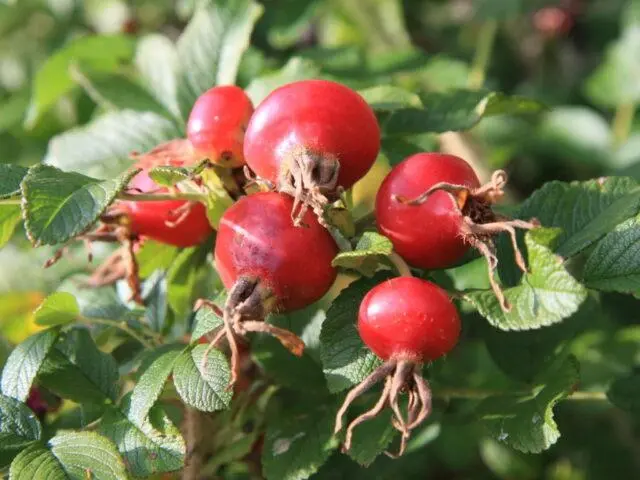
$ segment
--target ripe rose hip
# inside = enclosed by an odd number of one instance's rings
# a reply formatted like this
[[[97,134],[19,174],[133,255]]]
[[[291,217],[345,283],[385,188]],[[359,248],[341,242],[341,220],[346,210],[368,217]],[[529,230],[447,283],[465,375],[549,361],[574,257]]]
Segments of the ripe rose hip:
[[[131,298],[142,305],[138,267],[135,255],[137,248],[147,238],[169,245],[180,247],[190,247],[203,243],[212,232],[204,204],[179,200],[145,201],[126,200],[115,202],[101,218],[101,224],[96,230],[84,236],[88,240],[118,242],[121,246],[95,270],[88,281],[88,285],[94,287],[111,284],[122,278],[126,279],[132,293]],[[169,192],[168,188],[157,184],[149,177],[149,170],[155,166],[168,165],[178,167],[188,165],[184,158],[174,158],[165,151],[167,145],[163,144],[150,152],[139,156],[136,167],[142,169],[131,181],[128,187],[132,194],[163,194]]]
[[[386,406],[390,406],[394,413],[393,425],[402,433],[399,456],[403,453],[411,430],[416,427],[429,415],[431,408],[431,395],[429,386],[420,374],[423,362],[434,360],[450,352],[457,343],[461,328],[458,313],[445,291],[436,285],[425,280],[411,277],[399,277],[381,283],[367,293],[360,305],[358,316],[358,331],[365,345],[385,362],[360,384],[350,391],[337,415],[335,433],[341,430],[345,413],[356,398],[384,379],[385,385],[381,396],[376,405],[349,424],[345,439],[345,449],[350,449],[354,427],[375,416]],[[405,419],[399,407],[399,393],[407,390],[409,397],[408,411]]]
[[[328,231],[321,226],[310,211],[303,217],[305,228],[295,227],[291,221],[292,198],[277,192],[265,192],[244,197],[226,211],[221,220],[215,244],[215,264],[221,278],[229,293],[223,313],[225,328],[212,343],[226,336],[232,351],[232,384],[237,374],[237,369],[235,336],[252,331],[269,333],[275,336],[295,354],[301,355],[304,345],[300,339],[290,332],[268,324],[263,321],[269,312],[288,312],[305,307],[318,300],[329,290],[336,277],[336,269],[330,264],[338,251],[337,245]]]
[[[472,168],[462,159],[453,155],[438,153],[420,153],[409,157],[395,167],[384,180],[377,194],[375,212],[379,230],[391,240],[397,253],[413,266],[426,269],[438,269],[451,266],[460,261],[470,247],[474,247],[487,258],[489,265],[489,279],[503,309],[508,310],[509,306],[493,274],[497,264],[493,237],[502,231],[510,235],[519,267],[526,272],[526,265],[518,248],[514,228],[534,228],[533,223],[516,220],[509,220],[492,211],[491,205],[503,196],[506,174],[502,171],[495,172],[490,183],[482,187]]]
[[[206,215],[206,207],[200,203],[181,200],[168,200],[166,201],[121,201],[117,203],[114,210],[126,216],[126,222],[131,233],[152,239],[162,243],[179,247],[188,247],[200,244],[211,234],[212,228]],[[155,159],[153,163],[145,161],[139,163],[135,166],[143,170],[136,175],[129,184],[129,189],[139,193],[151,193],[160,194],[169,192],[168,187],[163,187],[155,183],[150,177],[148,173],[151,168],[161,165],[168,165],[178,167],[185,165],[181,160],[167,160],[161,163]]]
[[[380,284],[370,291],[361,302],[358,317],[358,331],[365,344],[378,356],[383,360],[396,359],[403,359],[421,363],[439,358],[448,352],[456,345],[460,331],[460,321],[456,310],[445,291],[433,283],[413,277],[398,277]]]
[[[191,111],[187,125],[187,137],[193,147],[198,158],[205,157],[214,164],[226,167],[238,167],[244,165],[243,144],[245,131],[254,109],[251,101],[242,89],[236,86],[218,86],[210,89],[201,95],[196,101]]]
[[[272,92],[257,108],[249,123],[244,142],[244,153],[247,164],[260,177],[278,185],[279,190],[295,197],[297,202],[311,206],[320,214],[328,198],[333,198],[339,188],[347,189],[366,174],[376,159],[380,145],[380,130],[374,113],[362,97],[350,88],[335,82],[323,80],[305,80],[288,84]],[[304,215],[304,207],[299,217]]]

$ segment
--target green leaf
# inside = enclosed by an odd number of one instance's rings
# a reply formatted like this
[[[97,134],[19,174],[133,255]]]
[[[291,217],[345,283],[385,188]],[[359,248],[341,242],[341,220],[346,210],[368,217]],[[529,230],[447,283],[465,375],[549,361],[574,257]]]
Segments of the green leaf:
[[[310,79],[318,76],[320,72],[319,68],[312,62],[298,57],[293,57],[278,71],[253,79],[246,89],[246,93],[251,99],[254,105],[258,105],[274,90],[286,84],[301,80]]]
[[[375,111],[392,111],[409,107],[422,108],[422,102],[417,94],[401,88],[389,85],[380,85],[357,91]]]
[[[591,295],[580,307],[576,313],[558,324],[531,331],[503,331],[488,325],[481,330],[488,351],[496,365],[510,377],[530,384],[538,374],[543,371],[561,355],[566,344],[574,339],[577,334],[583,330],[585,325],[590,324],[601,307]]]
[[[49,329],[28,337],[25,341],[21,343],[13,350],[4,367],[0,384],[2,394],[24,402],[28,397],[33,382],[48,354],[55,342],[59,334],[58,329]]]
[[[85,431],[83,432],[60,432],[47,443],[51,451],[60,463],[68,477],[82,479],[86,478],[88,472],[97,480],[128,479],[124,463],[115,446],[111,441],[95,432]]]
[[[177,49],[183,75],[180,89],[183,114],[188,114],[197,97],[215,85],[234,84],[242,56],[249,45],[250,36],[254,26],[263,11],[263,7],[252,0],[213,0],[199,7],[177,42]]]
[[[174,345],[166,345],[153,352],[153,358],[141,373],[139,378],[131,393],[129,413],[128,414],[129,419],[136,425],[142,425],[147,417],[148,413],[157,401],[172,370],[176,360],[180,354],[181,347]]]
[[[374,232],[365,232],[359,240],[354,250],[340,253],[333,259],[332,264],[333,266],[356,270],[367,276],[372,276],[379,267],[381,258],[389,256],[393,251],[393,245],[387,237]]]
[[[343,290],[328,309],[326,318],[323,324],[320,337],[321,343],[321,359],[329,390],[333,393],[338,392],[356,385],[374,370],[381,362],[363,343],[357,331],[356,324],[359,305],[368,291],[379,283],[391,277],[390,272],[380,272],[371,278],[363,278],[356,281]]]
[[[139,265],[139,274],[141,278],[146,278],[150,276],[158,269],[164,270],[168,269],[178,254],[178,248],[170,245],[167,245],[147,239],[142,244],[139,250],[135,255]]]
[[[504,290],[505,297],[512,307],[509,312],[504,312],[492,290],[472,292],[465,294],[464,298],[468,301],[494,326],[503,330],[530,330],[557,323],[574,314],[587,296],[587,290],[566,271],[562,259],[553,253],[552,245],[559,234],[558,230],[537,228],[526,233],[525,238],[528,254],[529,272],[523,276],[519,285]]]
[[[74,322],[80,314],[79,306],[74,296],[69,293],[63,292],[55,292],[47,297],[35,311],[35,320],[37,324],[46,326],[61,325]]]
[[[106,110],[124,110],[144,112],[153,112],[159,115],[171,117],[169,113],[162,104],[157,101],[147,90],[138,83],[121,74],[102,74],[86,68],[74,68],[72,74],[77,83],[81,85],[89,97],[98,105]]]
[[[263,472],[268,480],[303,480],[316,473],[320,466],[327,460],[339,443],[332,433],[337,409],[334,405],[323,403],[309,404],[302,413],[293,414],[289,412],[273,421],[268,425],[262,455]]]
[[[535,381],[532,390],[521,394],[493,396],[487,398],[478,405],[476,412],[480,420],[494,438],[517,450],[527,453],[538,453],[547,449],[559,439],[560,433],[553,417],[553,408],[557,402],[566,397],[578,381],[578,364],[574,358],[567,358],[555,364]]]
[[[67,480],[74,477],[69,477],[50,450],[40,444],[34,444],[20,453],[12,462],[9,472],[9,480],[31,480],[35,478],[45,480]],[[74,479],[81,480],[76,477]]]
[[[170,472],[181,469],[184,465],[185,453],[185,446],[184,441],[179,431],[171,422],[164,411],[157,405],[150,410],[148,418],[143,424],[137,425],[128,418],[130,407],[130,395],[123,398],[120,408],[112,407],[106,412],[100,423],[99,431],[114,442],[124,459],[132,475],[138,477],[147,477],[156,473]]]
[[[599,241],[588,258],[583,271],[583,280],[587,286],[601,290],[640,294],[640,260],[637,254],[638,245],[640,241],[640,215],[621,224]]]
[[[393,426],[391,411],[387,409],[369,421],[363,423],[355,429],[351,449],[346,453],[356,462],[364,467],[369,467],[378,456],[388,449],[389,446],[398,433]]]
[[[640,74],[640,24],[624,30],[620,39],[611,46],[606,53],[605,59],[588,79],[585,85],[585,93],[596,104],[606,107],[614,107],[621,105],[637,103],[640,99],[640,88],[636,80]]]
[[[85,480],[88,474],[92,479],[101,480],[124,480],[128,478],[124,464],[114,444],[106,438],[94,432],[62,432],[50,439],[47,445],[48,449],[40,444],[34,445],[20,454],[11,465],[10,478],[18,480],[25,479],[60,479]]]
[[[479,446],[480,454],[485,465],[499,478],[506,479],[510,478],[527,479],[541,478],[541,471],[539,457],[524,454],[494,440],[489,438],[483,438]]]
[[[640,192],[634,179],[624,177],[611,177],[602,179],[567,183],[555,181],[546,184],[526,200],[518,210],[518,217],[525,219],[536,217],[544,227],[561,227],[564,231],[557,240],[556,252],[565,257],[570,257],[580,252],[609,232],[617,225],[636,214],[640,205]]]
[[[64,242],[88,230],[116,197],[127,185],[137,171],[128,172],[113,180],[100,181],[78,173],[64,172],[54,167],[40,164],[32,168],[22,182],[23,202],[23,211],[27,235],[35,246],[46,244],[53,245]]]
[[[191,342],[194,342],[198,340],[203,336],[223,326],[223,321],[222,317],[218,315],[210,308],[203,307],[198,309],[195,315],[193,333],[192,331]],[[226,291],[222,291],[212,302],[222,309],[226,300]]]
[[[190,175],[190,170],[183,167],[161,166],[150,169],[148,173],[150,178],[157,184],[171,187],[182,181],[189,179]]]
[[[173,378],[176,389],[185,404],[199,410],[211,412],[228,408],[232,397],[232,391],[227,388],[230,380],[230,371],[228,362],[223,353],[216,349],[211,349],[207,356],[205,365],[203,365],[203,357],[208,345],[198,345],[193,348],[190,347],[184,350],[176,360],[173,372]]]
[[[7,466],[20,451],[41,438],[42,432],[41,426],[35,414],[23,403],[11,397],[0,395],[0,468]]]
[[[0,248],[4,246],[12,237],[17,226],[21,222],[22,218],[21,210],[18,205],[0,205]]]
[[[22,166],[7,164],[0,164],[0,199],[16,196],[20,194],[20,183],[29,170]]]
[[[612,384],[607,392],[607,396],[613,404],[620,408],[636,415],[640,415],[640,375],[635,374],[625,377],[616,379]]]
[[[136,65],[148,89],[159,103],[163,105],[175,118],[180,118],[180,113],[178,97],[178,84],[180,73],[180,68],[178,54],[172,40],[160,34],[151,34],[143,37],[138,41],[135,58]]]
[[[26,121],[27,127],[33,127],[41,116],[45,112],[61,97],[73,89],[75,85],[70,73],[70,67],[79,63],[104,72],[115,71],[122,63],[131,59],[134,52],[134,44],[132,39],[122,36],[99,36],[93,35],[74,39],[53,55],[49,57],[36,74],[34,82],[33,93]]]
[[[119,377],[117,364],[112,356],[99,350],[90,334],[83,328],[76,328],[66,333],[65,338],[52,349],[39,374],[39,381],[47,388],[63,398],[67,398],[78,403],[92,403],[99,405],[115,401],[118,395],[119,389],[118,381]]]
[[[450,131],[468,130],[480,121],[484,117],[507,114],[529,114],[541,112],[545,107],[537,101],[516,96],[510,96],[496,92],[461,90],[454,90],[444,93],[432,92],[421,97],[424,108],[407,108],[395,110],[379,117],[383,136],[393,136],[431,132],[440,133]]]
[[[167,273],[168,293],[168,303],[175,313],[180,316],[190,312],[193,307],[193,303],[195,299],[195,290],[198,279],[202,277],[202,270],[207,267],[207,257],[212,248],[208,242],[200,246],[186,249],[178,254]]]
[[[318,309],[318,305],[312,305],[301,310],[287,314],[271,315],[268,319],[269,323],[298,335],[304,342],[306,346],[302,357],[297,357],[282,346],[278,340],[268,335],[257,335],[252,339],[251,350],[254,359],[264,372],[265,376],[274,380],[276,384],[307,393],[316,392],[321,395],[327,395],[326,381],[320,364],[314,355],[314,350],[318,345],[318,338],[321,324],[324,318],[324,312]]]
[[[109,112],[86,125],[75,128],[56,136],[50,141],[45,163],[69,171],[74,171],[100,178],[111,178],[122,173],[134,163],[128,156],[134,151],[145,152],[163,142],[182,136],[182,132],[176,127],[174,123],[166,118],[151,112],[138,112],[126,110],[117,112]]]
[[[28,107],[30,94],[29,88],[23,88],[0,101],[0,133],[11,130],[15,127],[19,128],[23,121],[25,113]]]

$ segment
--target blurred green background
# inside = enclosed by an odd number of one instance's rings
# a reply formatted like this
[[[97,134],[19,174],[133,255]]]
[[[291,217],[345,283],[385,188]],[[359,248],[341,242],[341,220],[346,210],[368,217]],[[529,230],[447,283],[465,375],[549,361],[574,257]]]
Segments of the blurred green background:
[[[407,144],[394,145],[396,152],[445,148],[470,159],[482,176],[494,168],[505,168],[511,177],[510,196],[521,200],[549,179],[578,180],[612,174],[640,177],[640,130],[634,114],[640,98],[640,1],[604,0],[263,0],[265,9],[240,67],[239,84],[244,87],[264,75],[323,76],[360,88],[392,83],[423,94],[455,88],[483,88],[538,99],[550,107],[537,116],[486,118],[466,134],[417,135]],[[135,64],[146,59],[136,58],[135,39],[157,32],[177,40],[198,1],[132,0],[0,0],[0,162],[30,165],[40,162],[63,140],[62,133],[91,121],[105,111],[145,100]],[[557,480],[597,478],[633,478],[640,469],[640,441],[623,417],[590,416],[589,424],[582,419],[580,406],[571,410],[559,407],[564,434],[556,449],[539,456],[520,455],[481,435],[473,426],[432,424],[414,441],[414,449],[434,441],[434,448],[408,455],[402,462],[378,461],[375,473],[350,472],[356,465],[339,455],[318,474],[318,478],[382,478],[487,478],[547,478]],[[40,269],[53,250],[46,248],[31,250],[23,234],[19,234],[0,251],[0,334],[12,344],[38,329],[30,319],[32,311],[66,274],[86,269],[84,255],[71,256],[51,270]],[[102,58],[70,65],[66,76],[45,75],[57,50],[90,33],[121,37]],[[357,186],[353,196],[358,213],[368,212],[378,183],[396,158],[381,158],[366,179]],[[584,363],[596,355],[607,356],[626,340],[601,336],[584,338],[573,347]],[[485,351],[468,350],[470,372],[490,363]],[[51,101],[34,103],[34,90],[50,91]],[[612,355],[607,369],[620,369],[621,355]],[[604,306],[625,309],[612,294]],[[131,98],[121,98],[122,91],[130,91]],[[110,96],[109,86],[119,93]]]

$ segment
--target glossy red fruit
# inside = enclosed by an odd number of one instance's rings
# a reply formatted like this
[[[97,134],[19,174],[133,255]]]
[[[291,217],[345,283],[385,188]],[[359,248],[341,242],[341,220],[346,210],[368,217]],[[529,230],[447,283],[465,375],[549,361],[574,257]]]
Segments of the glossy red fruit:
[[[285,312],[302,308],[321,298],[330,288],[336,278],[336,270],[330,263],[338,252],[337,246],[331,235],[318,222],[310,211],[304,217],[305,228],[295,227],[291,220],[292,198],[277,192],[264,192],[244,197],[226,211],[221,220],[216,240],[215,253],[216,267],[226,288],[231,289],[241,278],[258,281],[261,289],[268,292],[274,303],[271,308],[281,312]]]
[[[130,231],[135,234],[155,240],[162,243],[182,247],[188,247],[200,244],[211,234],[212,229],[207,217],[205,205],[198,203],[194,203],[186,215],[181,218],[182,209],[187,208],[187,202],[174,200],[168,201],[120,201],[116,207],[117,211],[127,214]],[[148,171],[153,167],[160,165],[183,166],[184,162],[178,160],[164,161],[160,163],[156,160],[150,161],[143,160],[135,166],[144,169],[135,176],[129,184],[129,188],[136,193],[168,193],[168,188],[157,185],[149,176]]]
[[[457,206],[454,196],[444,191],[435,192],[421,205],[407,205],[396,200],[395,196],[413,199],[440,182],[466,186],[473,190],[479,187],[480,183],[471,166],[461,158],[452,155],[440,153],[420,153],[407,158],[395,167],[384,180],[377,194],[375,212],[379,231],[391,240],[397,253],[413,266],[421,268],[434,269],[448,267],[460,260],[470,247],[464,240],[461,230],[463,215]]]
[[[365,175],[376,159],[380,145],[380,131],[375,115],[364,99],[354,91],[339,83],[323,80],[305,80],[288,84],[272,92],[257,108],[250,122],[245,136],[244,151],[246,162],[257,175],[276,184],[291,168],[292,155],[301,153],[315,162],[339,162],[338,186],[348,188]],[[335,166],[330,164],[323,167],[315,166],[313,174],[321,182],[330,176]]]
[[[365,344],[384,361],[392,358],[409,360],[420,363],[438,358],[450,351],[457,343],[461,327],[457,311],[445,291],[433,283],[414,277],[398,277],[376,285],[364,298],[360,306],[358,318],[358,331]]]
[[[244,134],[254,109],[251,101],[244,91],[236,86],[218,86],[210,89],[204,93],[196,100],[189,117],[187,125],[187,136],[197,154],[208,158],[211,162],[224,167],[238,167],[244,164],[243,146]]]

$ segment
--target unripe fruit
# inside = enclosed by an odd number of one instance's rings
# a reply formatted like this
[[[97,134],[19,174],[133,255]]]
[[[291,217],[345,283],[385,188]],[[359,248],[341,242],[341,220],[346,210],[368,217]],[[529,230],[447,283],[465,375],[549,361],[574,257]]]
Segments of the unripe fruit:
[[[258,106],[249,124],[244,141],[244,153],[247,164],[257,175],[277,185],[279,190],[293,196],[299,201],[312,206],[320,215],[327,198],[334,198],[339,188],[347,189],[366,174],[375,161],[380,147],[380,131],[374,112],[360,95],[346,86],[328,80],[305,80],[288,84],[275,90]]]
[[[421,363],[438,358],[450,351],[456,345],[460,331],[460,320],[456,309],[450,300],[446,292],[436,285],[428,281],[412,277],[397,277],[376,286],[366,295],[360,306],[358,318],[358,331],[365,344],[378,356],[384,360],[401,358]]]
[[[225,167],[238,167],[244,164],[243,146],[244,134],[253,111],[253,104],[244,91],[240,87],[230,85],[213,87],[201,95],[196,101],[189,116],[187,127],[187,137],[195,151],[196,158],[205,157],[214,164]]]

